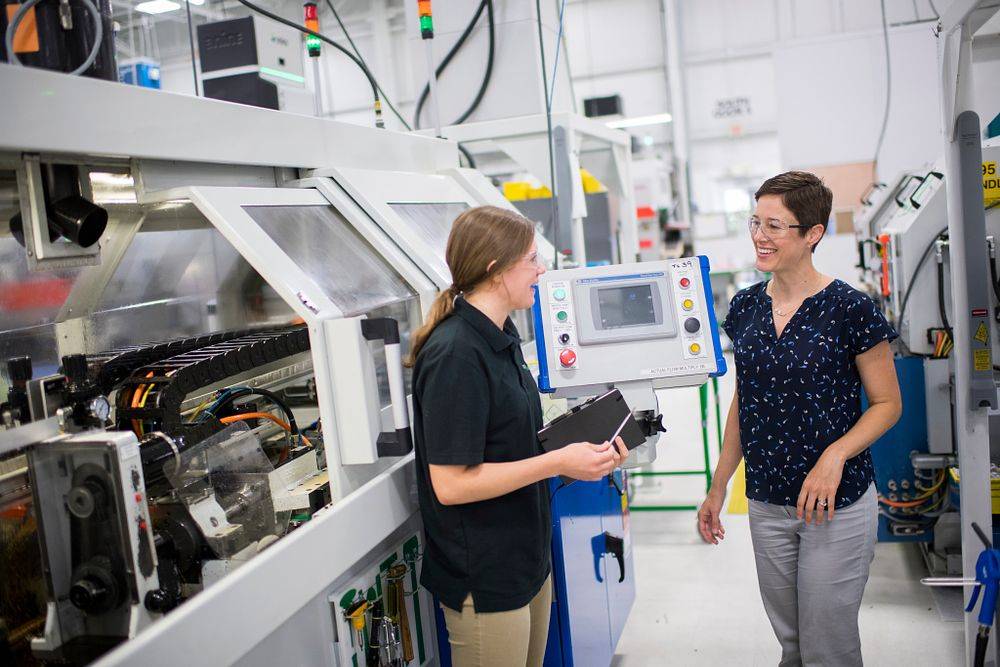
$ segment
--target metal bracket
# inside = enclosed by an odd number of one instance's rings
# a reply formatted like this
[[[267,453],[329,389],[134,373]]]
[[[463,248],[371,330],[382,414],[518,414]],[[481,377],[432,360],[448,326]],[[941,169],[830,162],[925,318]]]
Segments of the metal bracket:
[[[100,243],[96,243],[89,248],[82,248],[61,238],[51,241],[49,234],[40,159],[38,155],[24,154],[21,159],[16,170],[21,213],[28,268],[32,271],[38,271],[96,265],[100,263]]]

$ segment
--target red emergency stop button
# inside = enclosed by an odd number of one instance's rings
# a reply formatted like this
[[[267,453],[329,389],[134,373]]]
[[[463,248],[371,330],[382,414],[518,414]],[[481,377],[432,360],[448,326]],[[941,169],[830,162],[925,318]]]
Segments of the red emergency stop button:
[[[679,282],[680,286],[685,289],[689,287],[691,283],[690,279],[686,277],[682,277]]]
[[[563,367],[571,367],[577,362],[577,356],[574,350],[570,349],[565,349],[560,352],[559,357],[560,362]]]

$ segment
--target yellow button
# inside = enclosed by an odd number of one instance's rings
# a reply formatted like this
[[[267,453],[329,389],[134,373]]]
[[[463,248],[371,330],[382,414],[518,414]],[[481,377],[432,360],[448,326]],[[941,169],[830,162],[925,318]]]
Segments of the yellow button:
[[[701,348],[700,344],[696,343],[692,343],[689,348],[689,349],[692,354],[696,354],[700,353],[701,349]]]
[[[690,310],[694,307],[694,302],[690,299],[685,299],[682,303],[683,308],[686,310]]]

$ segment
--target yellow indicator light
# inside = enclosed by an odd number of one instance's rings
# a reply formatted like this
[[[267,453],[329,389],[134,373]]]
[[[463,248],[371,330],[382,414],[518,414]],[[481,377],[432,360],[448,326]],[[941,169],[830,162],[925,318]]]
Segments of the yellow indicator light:
[[[692,343],[689,348],[692,354],[696,354],[700,353],[701,349],[701,348],[700,344],[696,343]]]
[[[693,308],[694,304],[692,300],[690,299],[685,299],[682,303],[683,308],[686,310],[690,310]]]

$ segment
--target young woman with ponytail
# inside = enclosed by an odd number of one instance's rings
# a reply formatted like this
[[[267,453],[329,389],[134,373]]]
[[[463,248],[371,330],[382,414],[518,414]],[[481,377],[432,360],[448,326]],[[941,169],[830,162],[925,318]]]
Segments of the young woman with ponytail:
[[[547,641],[551,593],[550,567],[551,525],[547,480],[559,474],[590,481],[603,478],[628,455],[623,443],[579,443],[544,454],[535,437],[543,423],[537,386],[524,361],[517,330],[508,316],[515,310],[532,307],[538,277],[546,271],[536,253],[534,224],[516,213],[496,207],[479,207],[463,212],[455,221],[445,250],[454,285],[437,297],[422,328],[412,336],[414,432],[420,505],[425,531],[425,549],[420,582],[440,600],[449,634],[453,664],[459,667],[505,665],[541,666]]]

